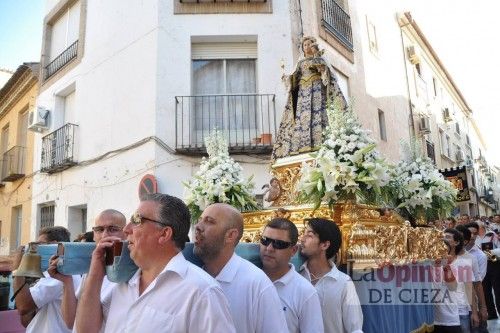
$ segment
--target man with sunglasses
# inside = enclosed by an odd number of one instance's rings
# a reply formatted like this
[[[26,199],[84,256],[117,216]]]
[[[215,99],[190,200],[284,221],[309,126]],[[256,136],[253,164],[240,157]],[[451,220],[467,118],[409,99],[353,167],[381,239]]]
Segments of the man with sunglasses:
[[[195,234],[194,253],[203,261],[205,270],[218,281],[229,302],[231,314],[235,320],[235,325],[237,333],[249,333],[288,332],[287,325],[278,294],[271,281],[258,267],[234,253],[235,248],[242,236],[243,230],[243,217],[238,210],[227,204],[217,203],[209,206],[204,210],[195,228]]]
[[[294,223],[287,219],[283,218],[275,218],[266,225],[261,238],[260,253],[264,271],[274,284],[279,295],[287,323],[289,332],[294,333],[302,333],[309,332],[324,333],[321,308],[317,291],[306,279],[296,272],[294,265],[290,263],[290,260],[297,251],[298,230]]]
[[[118,237],[102,237],[92,255],[90,270],[78,306],[75,325],[78,332],[97,333],[105,321],[103,332],[235,332],[227,301],[218,283],[202,270],[186,260],[181,252],[187,240],[190,227],[190,215],[187,206],[178,198],[163,194],[148,194],[142,198],[136,212],[124,229],[131,258],[139,268],[129,281],[117,284],[107,298],[101,302],[99,296],[105,272],[105,249],[112,246]]]
[[[86,275],[83,276],[82,282],[75,292],[73,285],[73,280],[72,276],[64,275],[57,271],[57,264],[58,260],[57,256],[51,257],[48,271],[51,277],[55,278],[63,283],[63,296],[61,306],[61,311],[65,322],[68,328],[72,329],[74,324],[78,300],[80,298],[82,288],[86,280]],[[100,213],[96,219],[93,229],[93,238],[94,242],[99,243],[102,238],[112,236],[117,237],[124,241],[125,237],[123,230],[126,224],[126,217],[120,212],[113,209],[107,209]],[[102,302],[110,293],[115,284],[104,277],[103,283],[100,296]]]
[[[358,296],[351,278],[338,270],[333,260],[340,248],[342,238],[340,230],[336,223],[329,220],[317,218],[313,218],[306,221],[306,229],[301,241],[301,245],[300,252],[307,260],[300,269],[300,273],[313,284],[318,292],[322,308],[323,321],[325,332],[334,333],[362,333],[363,320],[363,316]]]

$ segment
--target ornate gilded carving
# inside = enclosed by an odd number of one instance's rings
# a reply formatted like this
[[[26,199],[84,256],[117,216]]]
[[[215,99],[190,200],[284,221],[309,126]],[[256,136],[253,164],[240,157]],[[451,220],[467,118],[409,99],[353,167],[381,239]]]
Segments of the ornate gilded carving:
[[[342,244],[339,255],[342,263],[352,260],[355,266],[378,266],[388,262],[396,265],[439,258],[446,256],[446,248],[442,240],[441,232],[431,228],[414,228],[404,222],[403,218],[394,212],[388,216],[381,216],[378,207],[368,205],[358,204],[353,201],[339,202],[331,208],[326,205],[322,205],[314,211],[312,205],[300,205],[297,201],[296,185],[300,178],[301,163],[308,160],[306,156],[299,159],[273,166],[272,174],[279,180],[282,192],[278,199],[273,202],[273,206],[261,211],[244,213],[244,233],[241,242],[260,242],[263,227],[274,217],[284,217],[289,219],[297,225],[301,236],[304,231],[304,220],[313,217],[319,217],[332,220],[339,225],[342,232]]]
[[[271,205],[280,207],[278,206],[298,205],[296,186],[301,176],[301,164],[302,163],[298,162],[293,164],[275,167],[273,167],[272,174],[274,177],[278,179],[281,189],[281,194]]]

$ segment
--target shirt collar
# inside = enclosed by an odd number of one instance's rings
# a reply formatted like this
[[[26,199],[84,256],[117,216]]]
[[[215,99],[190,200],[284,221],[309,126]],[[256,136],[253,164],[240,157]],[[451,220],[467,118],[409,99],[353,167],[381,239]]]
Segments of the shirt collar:
[[[239,256],[237,256],[234,252],[232,256],[230,259],[216,277],[216,280],[220,282],[232,282],[234,278],[241,263]]]
[[[168,272],[173,272],[177,274],[181,277],[184,278],[187,272],[188,266],[188,262],[184,257],[181,252],[180,252],[170,259],[170,260],[160,273],[157,278],[164,275]],[[138,284],[141,274],[142,270],[139,268],[129,281],[128,284],[131,286]]]
[[[323,277],[330,277],[336,280],[338,280],[340,273],[340,272],[333,261],[330,260],[329,263],[332,268],[329,272],[324,275]],[[307,261],[300,267],[300,271],[301,271],[305,270],[309,279],[310,281],[311,279],[311,275],[308,269],[307,265]]]
[[[290,283],[293,278],[294,273],[295,270],[293,264],[290,264],[289,262],[289,271],[280,278],[274,281],[274,283],[281,283],[284,285],[286,285]]]

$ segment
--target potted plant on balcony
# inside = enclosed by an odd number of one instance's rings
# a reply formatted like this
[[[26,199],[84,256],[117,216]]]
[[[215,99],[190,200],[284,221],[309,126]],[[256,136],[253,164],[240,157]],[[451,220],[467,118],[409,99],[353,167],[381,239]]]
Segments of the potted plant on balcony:
[[[205,208],[212,203],[227,203],[243,211],[257,210],[258,208],[253,194],[254,184],[252,180],[253,176],[248,179],[243,178],[241,166],[229,156],[228,148],[228,144],[222,132],[215,130],[205,139],[205,143],[208,155],[208,159],[203,158],[201,162],[199,171],[196,173],[192,180],[183,183],[186,189],[186,193],[185,200],[190,210],[193,222],[196,222]]]

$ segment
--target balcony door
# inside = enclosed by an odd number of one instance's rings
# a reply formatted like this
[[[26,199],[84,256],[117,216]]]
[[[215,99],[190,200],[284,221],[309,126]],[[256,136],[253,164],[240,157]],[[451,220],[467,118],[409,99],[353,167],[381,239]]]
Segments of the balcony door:
[[[243,47],[237,43],[220,43],[200,46],[193,46],[192,75],[192,97],[190,107],[192,111],[191,118],[192,143],[203,145],[204,138],[215,128],[226,131],[231,145],[243,144],[251,140],[250,136],[257,132],[258,123],[257,111],[256,58],[256,43],[242,43]]]

